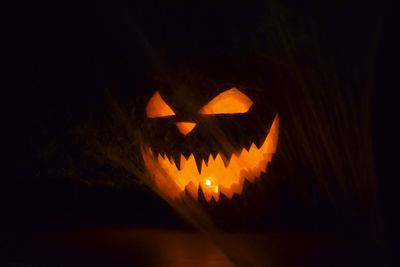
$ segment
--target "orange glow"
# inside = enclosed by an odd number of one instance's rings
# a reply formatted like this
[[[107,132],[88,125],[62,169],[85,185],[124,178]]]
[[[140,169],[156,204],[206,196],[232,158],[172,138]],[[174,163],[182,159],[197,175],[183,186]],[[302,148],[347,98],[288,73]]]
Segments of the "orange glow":
[[[228,114],[241,113],[245,113],[249,110],[253,103],[251,99],[237,89],[233,88],[223,92],[218,95],[207,104],[199,110],[199,114]]]
[[[176,125],[180,132],[184,135],[186,135],[193,130],[196,125],[196,123],[188,122],[177,122]]]
[[[175,115],[174,111],[169,107],[161,97],[158,91],[151,97],[146,107],[146,114],[148,118],[153,118],[160,117],[171,116]]]
[[[266,172],[267,165],[272,160],[272,156],[276,151],[278,139],[279,125],[279,117],[276,115],[268,134],[260,149],[253,143],[248,151],[244,148],[238,153],[232,155],[226,168],[220,153],[214,159],[211,154],[207,161],[202,160],[200,173],[197,167],[193,153],[187,158],[181,155],[180,169],[178,169],[173,159],[164,154],[155,156],[151,150],[146,145],[142,150],[142,154],[146,168],[153,177],[156,185],[163,192],[171,197],[177,197],[186,189],[197,200],[199,186],[201,186],[203,192],[206,200],[210,201],[213,196],[217,202],[221,193],[232,199],[233,193],[242,194],[244,180],[246,179],[251,182],[258,178],[262,172]]]

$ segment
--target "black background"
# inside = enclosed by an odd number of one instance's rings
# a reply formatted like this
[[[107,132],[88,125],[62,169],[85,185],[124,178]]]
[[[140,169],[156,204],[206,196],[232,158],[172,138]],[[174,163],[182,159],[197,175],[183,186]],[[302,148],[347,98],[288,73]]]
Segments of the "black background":
[[[41,226],[119,224],[181,228],[189,227],[174,213],[170,207],[152,193],[135,182],[135,178],[123,173],[121,178],[103,177],[118,170],[101,165],[93,165],[94,171],[80,170],[70,158],[83,156],[78,154],[86,148],[79,145],[79,138],[73,134],[76,129],[80,129],[108,107],[104,97],[110,89],[117,96],[132,98],[142,94],[142,90],[132,89],[144,87],[159,61],[154,55],[162,55],[168,61],[188,62],[202,59],[202,50],[192,55],[191,49],[201,47],[196,38],[190,40],[190,33],[209,37],[204,43],[212,46],[210,40],[216,37],[208,32],[213,27],[227,22],[226,16],[219,16],[223,12],[231,12],[232,26],[225,26],[227,40],[235,35],[244,36],[247,28],[259,23],[260,15],[256,3],[243,8],[225,3],[194,6],[187,3],[178,3],[161,5],[152,3],[140,4],[121,1],[95,1],[91,2],[71,1],[43,2],[37,3],[14,3],[2,9],[3,16],[2,31],[3,42],[2,57],[4,79],[2,83],[2,146],[5,155],[0,180],[0,215],[3,228],[18,230],[30,224]],[[398,251],[399,224],[398,205],[400,201],[398,191],[398,84],[397,74],[398,56],[398,42],[397,11],[393,3],[348,3],[344,1],[328,1],[324,4],[314,1],[305,1],[301,4],[289,3],[292,9],[300,8],[304,13],[314,17],[319,24],[316,29],[325,33],[326,39],[322,39],[321,46],[340,55],[365,49],[359,39],[368,35],[368,28],[361,25],[375,25],[379,34],[371,39],[376,40],[372,102],[373,144],[377,176],[385,223],[393,251]],[[204,21],[187,22],[188,17],[185,12],[199,15]],[[353,57],[345,57],[349,64],[358,59],[356,52]],[[187,52],[181,43],[188,44]],[[219,57],[221,53],[209,56]],[[71,138],[74,145],[70,148]]]

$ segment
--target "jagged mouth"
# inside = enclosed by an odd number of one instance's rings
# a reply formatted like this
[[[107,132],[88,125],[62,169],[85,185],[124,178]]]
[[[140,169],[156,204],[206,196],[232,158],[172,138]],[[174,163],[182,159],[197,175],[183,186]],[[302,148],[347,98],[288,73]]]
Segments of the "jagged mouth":
[[[142,156],[147,170],[154,179],[155,184],[160,191],[171,197],[175,197],[179,196],[181,192],[187,191],[193,198],[197,199],[200,187],[207,202],[213,198],[217,202],[222,194],[230,199],[235,194],[242,194],[243,186],[245,179],[253,183],[256,178],[260,177],[261,173],[265,173],[267,168],[268,163],[272,160],[272,156],[276,151],[278,139],[279,125],[279,119],[277,114],[262,145],[258,148],[253,142],[249,149],[244,148],[233,154],[230,159],[223,158],[219,152],[214,158],[211,153],[207,160],[196,161],[194,155],[190,154],[187,158],[181,153],[179,164],[175,162],[172,156],[165,154],[160,154],[154,155],[150,147],[145,144],[142,148]],[[195,162],[202,162],[200,166]]]

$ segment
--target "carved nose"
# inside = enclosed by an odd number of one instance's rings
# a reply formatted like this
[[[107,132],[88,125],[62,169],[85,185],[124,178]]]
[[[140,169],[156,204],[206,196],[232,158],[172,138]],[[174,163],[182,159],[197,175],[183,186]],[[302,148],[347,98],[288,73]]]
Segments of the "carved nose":
[[[192,122],[177,122],[176,125],[179,131],[184,135],[186,135],[192,131],[196,125],[196,123]]]

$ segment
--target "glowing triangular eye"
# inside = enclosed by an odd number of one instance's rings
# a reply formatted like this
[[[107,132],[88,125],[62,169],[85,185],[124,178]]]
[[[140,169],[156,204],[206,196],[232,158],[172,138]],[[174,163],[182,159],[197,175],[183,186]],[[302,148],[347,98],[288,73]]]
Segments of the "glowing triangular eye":
[[[201,114],[225,114],[244,113],[248,112],[253,103],[251,99],[237,89],[236,88],[232,88],[221,93],[214,98],[207,104],[200,109],[199,112]]]
[[[158,91],[151,97],[151,98],[147,104],[146,109],[146,114],[148,118],[164,117],[169,116],[174,116],[175,114],[173,110],[169,107],[161,97]]]

